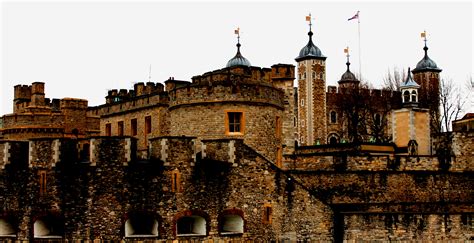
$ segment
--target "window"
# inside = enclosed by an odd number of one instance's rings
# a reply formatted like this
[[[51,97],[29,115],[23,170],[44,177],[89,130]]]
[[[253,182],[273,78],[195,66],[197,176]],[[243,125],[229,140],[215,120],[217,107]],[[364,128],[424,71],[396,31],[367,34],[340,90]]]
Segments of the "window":
[[[265,202],[263,209],[263,223],[267,224],[271,224],[272,218],[272,208],[270,204],[266,203]]]
[[[276,165],[279,167],[283,166],[282,165],[282,148],[280,145],[277,149],[276,160]]]
[[[108,123],[106,125],[105,131],[106,129],[106,136],[111,136],[111,125],[112,124]]]
[[[244,114],[245,113],[241,112],[228,111],[226,114],[225,124],[226,126],[226,134],[236,134],[240,135],[244,133]]]
[[[0,218],[0,237],[14,237],[16,236],[16,232],[12,224],[5,218]]]
[[[130,215],[129,219],[126,220],[125,225],[125,237],[154,237],[158,236],[158,222],[153,216],[142,213],[134,213]]]
[[[376,126],[380,126],[381,124],[381,118],[380,114],[375,114],[374,122]]]
[[[300,101],[301,107],[304,107],[304,99],[301,99],[301,103]]]
[[[222,235],[231,234],[242,234],[244,231],[244,222],[241,216],[239,215],[225,215],[222,217],[221,228],[221,233]]]
[[[131,119],[131,134],[132,136],[136,136],[137,134],[137,119],[135,118],[133,119]]]
[[[280,116],[276,116],[276,130],[275,128],[276,136],[277,138],[281,138],[282,134],[282,123],[281,118]]]
[[[316,76],[315,72],[312,72],[312,77],[314,80]]]
[[[331,111],[330,114],[330,122],[332,123],[336,123],[337,121],[337,113],[335,111]]]
[[[304,72],[303,75],[303,79],[306,79],[306,72]]]
[[[410,95],[409,91],[405,91],[403,95],[403,102],[406,103],[410,102]]]
[[[413,102],[417,102],[417,95],[416,91],[413,90],[412,92],[411,101]]]
[[[173,192],[181,192],[180,179],[180,174],[178,170],[176,170],[172,172],[171,177],[171,185],[172,183],[171,190]]]
[[[117,132],[118,136],[123,136],[124,134],[123,135],[124,131],[124,123],[123,121],[119,121],[118,123]]]
[[[177,220],[177,236],[205,236],[206,234],[206,221],[203,217],[194,215],[190,216],[186,216],[182,217]]]
[[[40,186],[39,191],[41,196],[46,195],[47,191],[47,187],[46,172],[45,170],[42,170],[38,171],[39,180],[39,184]]]
[[[52,215],[48,215],[39,218],[35,221],[33,226],[34,236],[36,238],[62,238],[63,232],[63,223],[59,218]]]
[[[146,116],[145,119],[145,132],[146,134],[150,134],[152,130],[151,116]]]

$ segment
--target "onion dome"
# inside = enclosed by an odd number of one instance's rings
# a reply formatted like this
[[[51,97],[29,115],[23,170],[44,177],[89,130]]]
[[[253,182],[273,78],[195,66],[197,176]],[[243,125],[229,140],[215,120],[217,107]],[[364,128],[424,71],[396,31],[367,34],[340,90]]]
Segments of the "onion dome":
[[[326,60],[326,58],[322,53],[320,49],[315,45],[314,44],[312,40],[313,33],[310,29],[309,33],[308,31],[309,41],[307,45],[301,49],[301,50],[297,58],[294,59],[298,62],[299,61],[300,61],[313,58]]]
[[[400,89],[407,89],[411,88],[416,89],[420,88],[420,85],[414,81],[411,75],[410,68],[408,70],[408,74],[406,79],[405,82],[401,83],[400,85]]]
[[[351,83],[356,85],[360,82],[356,77],[350,70],[350,64],[349,57],[348,48],[344,50],[347,54],[347,60],[346,64],[347,68],[346,72],[342,75],[340,80],[337,82],[344,87],[346,87],[348,86],[344,84],[349,84]]]
[[[432,71],[441,72],[442,70],[438,68],[436,64],[433,60],[429,58],[427,53],[428,49],[427,45],[426,47],[426,42],[425,40],[425,45],[423,49],[425,53],[423,59],[418,62],[415,69],[413,69],[413,72],[430,71]]]
[[[237,52],[235,56],[231,59],[228,62],[226,66],[226,67],[239,66],[245,66],[250,67],[251,65],[251,63],[244,57],[242,55],[240,51],[240,47],[241,45],[239,41],[238,42],[236,46],[237,46]]]

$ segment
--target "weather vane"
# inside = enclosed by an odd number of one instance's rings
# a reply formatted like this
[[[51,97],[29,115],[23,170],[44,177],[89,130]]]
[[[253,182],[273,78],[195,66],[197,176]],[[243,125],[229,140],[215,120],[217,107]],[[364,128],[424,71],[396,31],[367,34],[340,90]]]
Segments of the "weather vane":
[[[421,33],[421,38],[423,38],[425,43],[425,47],[426,45],[427,40],[426,35],[426,29],[425,31]]]
[[[310,12],[308,16],[306,16],[306,21],[310,22],[309,23],[310,30],[311,32],[312,22],[311,14]]]
[[[240,43],[240,27],[236,28],[238,29],[235,29],[234,33],[236,34],[238,39],[238,43]]]

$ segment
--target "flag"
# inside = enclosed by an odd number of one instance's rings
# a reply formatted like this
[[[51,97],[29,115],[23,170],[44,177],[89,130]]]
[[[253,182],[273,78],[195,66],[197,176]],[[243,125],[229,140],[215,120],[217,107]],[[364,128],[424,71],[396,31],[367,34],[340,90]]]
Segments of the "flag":
[[[421,38],[425,38],[426,36],[426,32],[422,32],[421,34]]]
[[[235,30],[235,34],[239,35],[240,28],[238,28]]]
[[[359,17],[359,11],[357,11],[357,13],[352,17],[347,20],[349,21],[354,19],[358,19]]]
[[[311,21],[311,16],[306,16],[306,21]]]

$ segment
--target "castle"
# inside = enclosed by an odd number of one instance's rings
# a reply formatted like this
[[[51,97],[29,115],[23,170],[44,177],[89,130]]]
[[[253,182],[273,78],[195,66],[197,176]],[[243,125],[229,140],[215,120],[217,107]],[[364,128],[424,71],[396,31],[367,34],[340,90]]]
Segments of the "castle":
[[[103,105],[88,107],[86,100],[66,98],[50,102],[44,95],[44,83],[36,82],[29,86],[15,86],[14,113],[3,116],[2,140],[0,140],[0,236],[1,241],[74,241],[181,242],[248,241],[265,242],[389,240],[453,240],[462,241],[474,239],[473,204],[474,133],[470,130],[454,132],[452,159],[446,161],[432,154],[430,120],[439,102],[436,95],[441,69],[428,57],[426,43],[424,56],[397,91],[365,89],[350,70],[350,61],[337,87],[326,87],[325,57],[312,40],[313,33],[310,28],[308,42],[296,57],[298,74],[292,64],[277,64],[269,68],[254,67],[241,53],[239,40],[236,54],[224,68],[193,77],[191,82],[170,78],[163,83],[135,83],[133,90],[110,90]],[[362,97],[373,102],[361,104],[362,108],[372,108],[363,122],[354,119],[362,117],[356,102]],[[296,77],[299,88],[293,88]]]

